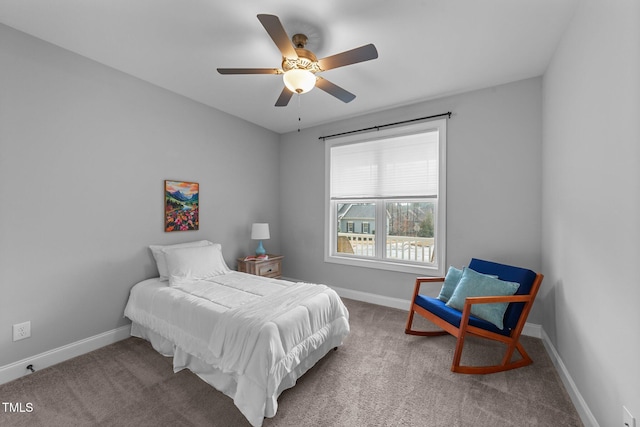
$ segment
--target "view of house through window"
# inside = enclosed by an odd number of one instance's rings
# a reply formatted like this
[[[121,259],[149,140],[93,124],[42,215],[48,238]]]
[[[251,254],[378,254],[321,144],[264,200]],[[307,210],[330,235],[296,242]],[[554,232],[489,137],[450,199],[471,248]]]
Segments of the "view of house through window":
[[[365,229],[365,224],[375,223],[375,204],[371,203],[337,203],[337,226],[338,224],[336,252],[361,255],[371,257],[375,256],[375,227]]]
[[[441,271],[443,263],[440,259],[444,253],[444,166],[445,120],[438,120],[419,125],[376,134],[375,138],[335,142],[328,146],[328,226],[331,231],[327,239],[327,261],[348,264],[404,271],[426,268]]]

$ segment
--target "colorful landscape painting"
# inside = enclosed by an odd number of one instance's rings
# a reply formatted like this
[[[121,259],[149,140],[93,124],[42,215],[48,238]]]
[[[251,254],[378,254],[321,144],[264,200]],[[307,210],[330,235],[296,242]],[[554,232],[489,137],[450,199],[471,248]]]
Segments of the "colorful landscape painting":
[[[165,232],[195,230],[199,230],[199,184],[192,182],[175,181],[165,180]]]

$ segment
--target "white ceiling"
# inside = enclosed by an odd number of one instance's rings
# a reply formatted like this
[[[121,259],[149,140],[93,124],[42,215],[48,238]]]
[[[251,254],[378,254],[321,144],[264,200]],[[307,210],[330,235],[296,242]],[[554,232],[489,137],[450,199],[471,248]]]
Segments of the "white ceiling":
[[[0,22],[19,30],[182,95],[280,133],[297,130],[300,115],[303,128],[387,108],[542,75],[579,0],[319,0],[315,1],[265,0],[222,1],[218,0],[0,0]],[[273,75],[224,76],[217,73],[216,68],[256,67],[261,68],[280,68],[281,54],[256,17],[260,13],[278,15],[288,34],[303,33],[309,37],[308,48],[321,58],[370,43],[378,47],[378,59],[324,72],[322,76],[356,95],[356,100],[346,104],[318,89],[292,99],[287,107],[273,106],[283,87],[281,76]]]

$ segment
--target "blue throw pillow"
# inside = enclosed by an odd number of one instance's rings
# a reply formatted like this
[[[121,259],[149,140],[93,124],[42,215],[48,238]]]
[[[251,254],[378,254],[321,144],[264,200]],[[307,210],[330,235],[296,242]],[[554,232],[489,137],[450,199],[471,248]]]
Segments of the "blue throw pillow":
[[[454,292],[463,274],[463,270],[458,269],[452,266],[450,266],[445,278],[443,285],[437,298],[442,301],[446,303],[450,299]],[[499,276],[491,275],[487,275],[490,277],[496,278]]]
[[[519,287],[519,283],[503,281],[477,272],[469,268],[465,268],[458,284],[446,305],[462,311],[464,307],[464,302],[467,297],[480,296],[506,296],[515,294]],[[503,322],[504,314],[509,303],[493,303],[491,304],[477,304],[472,306],[471,313],[475,316],[490,322],[500,329],[504,329]]]
[[[446,303],[451,297],[459,281],[462,276],[463,271],[452,266],[450,266],[446,275],[443,285],[437,298],[442,301]]]

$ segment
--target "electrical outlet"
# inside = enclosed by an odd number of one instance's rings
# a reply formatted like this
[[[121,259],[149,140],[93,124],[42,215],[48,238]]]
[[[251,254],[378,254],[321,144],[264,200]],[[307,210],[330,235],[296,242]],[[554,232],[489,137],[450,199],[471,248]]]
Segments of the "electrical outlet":
[[[28,338],[31,336],[31,325],[30,321],[29,321],[13,325],[13,342]]]
[[[623,407],[623,426],[626,427],[634,427],[636,426],[635,419],[631,414],[628,409],[624,406]]]

